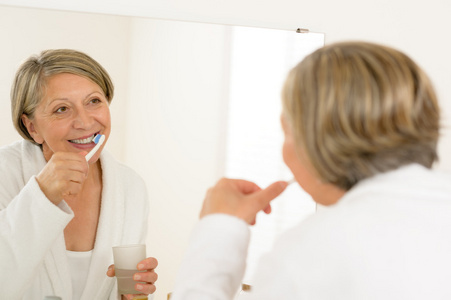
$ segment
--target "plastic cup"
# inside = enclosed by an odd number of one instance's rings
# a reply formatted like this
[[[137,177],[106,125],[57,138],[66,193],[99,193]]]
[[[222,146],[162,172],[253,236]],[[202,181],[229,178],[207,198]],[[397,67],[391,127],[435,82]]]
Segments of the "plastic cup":
[[[113,247],[113,254],[115,269],[115,274],[117,279],[118,287],[118,292],[121,294],[141,294],[142,292],[137,291],[135,288],[135,284],[139,282],[133,280],[133,275],[138,272],[143,272],[137,270],[137,264],[146,258],[146,244],[135,244],[133,245],[122,245]]]

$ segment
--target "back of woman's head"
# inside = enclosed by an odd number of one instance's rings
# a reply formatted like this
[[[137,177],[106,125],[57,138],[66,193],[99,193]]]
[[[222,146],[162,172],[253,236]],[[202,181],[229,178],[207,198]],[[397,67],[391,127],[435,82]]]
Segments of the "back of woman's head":
[[[22,113],[32,119],[35,111],[43,96],[47,80],[51,76],[62,73],[69,73],[85,77],[98,85],[104,92],[108,102],[111,102],[114,92],[114,86],[107,72],[99,63],[89,56],[79,51],[68,49],[57,49],[43,51],[38,55],[30,57],[21,65],[16,73],[11,90],[11,110],[13,122],[16,129],[23,138],[34,142],[28,131],[22,122]]]
[[[347,42],[329,45],[314,52],[305,59],[290,72],[283,91],[283,113],[290,126],[299,149],[303,149],[321,179],[347,190],[359,181],[381,172],[385,172],[412,163],[417,163],[429,168],[437,158],[436,147],[439,135],[439,119],[440,113],[435,93],[429,80],[423,71],[406,55],[394,49],[375,44],[360,42]]]

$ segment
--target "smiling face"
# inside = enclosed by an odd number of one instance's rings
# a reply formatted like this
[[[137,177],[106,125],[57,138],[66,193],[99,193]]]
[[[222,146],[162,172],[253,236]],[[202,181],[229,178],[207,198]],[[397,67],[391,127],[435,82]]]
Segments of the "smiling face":
[[[42,145],[43,152],[47,162],[55,152],[79,152],[84,151],[88,152],[96,145],[91,141],[95,134],[104,134],[107,141],[111,130],[111,121],[110,117],[109,104],[101,88],[96,84],[90,80],[84,77],[68,73],[62,73],[48,77],[42,99],[36,110],[32,119],[29,118],[25,115],[22,116],[22,120],[35,142]],[[89,161],[93,162],[101,155],[99,150],[94,157]]]

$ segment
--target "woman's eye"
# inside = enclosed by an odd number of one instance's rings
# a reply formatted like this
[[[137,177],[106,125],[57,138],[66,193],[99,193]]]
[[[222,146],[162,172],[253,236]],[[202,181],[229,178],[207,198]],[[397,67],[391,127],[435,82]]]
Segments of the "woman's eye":
[[[56,112],[57,113],[63,113],[67,111],[67,107],[61,107],[57,109]]]
[[[94,99],[92,99],[91,102],[92,103],[96,104],[101,102],[101,100],[96,98]]]

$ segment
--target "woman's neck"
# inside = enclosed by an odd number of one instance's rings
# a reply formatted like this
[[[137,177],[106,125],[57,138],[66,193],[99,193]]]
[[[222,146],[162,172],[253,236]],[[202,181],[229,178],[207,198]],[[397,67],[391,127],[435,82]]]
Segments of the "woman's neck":
[[[328,183],[319,183],[317,187],[313,193],[311,195],[314,201],[319,204],[326,206],[332,205],[338,202],[346,192],[346,190],[344,190],[332,184]]]

